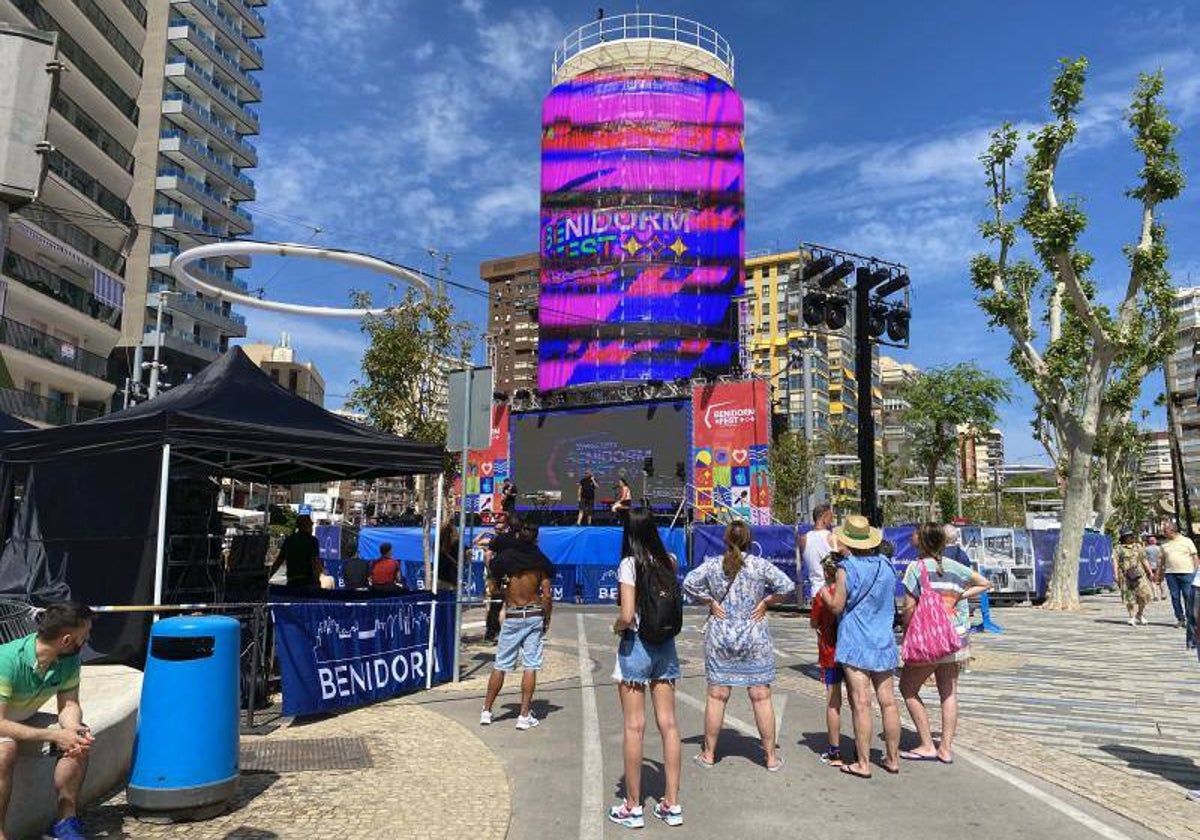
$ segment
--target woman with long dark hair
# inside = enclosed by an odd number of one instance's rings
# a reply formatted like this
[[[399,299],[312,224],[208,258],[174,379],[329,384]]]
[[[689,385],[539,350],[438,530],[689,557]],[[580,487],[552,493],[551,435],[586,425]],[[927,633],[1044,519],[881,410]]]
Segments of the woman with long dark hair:
[[[617,497],[611,508],[612,511],[618,518],[619,523],[623,526],[628,527],[629,517],[632,506],[632,495],[630,486],[628,482],[624,477],[619,477],[617,487]]]
[[[724,537],[725,551],[723,555],[709,557],[685,578],[683,586],[688,595],[708,606],[710,614],[705,633],[705,671],[708,685],[703,749],[694,758],[695,763],[707,769],[714,765],[717,740],[725,718],[726,707],[733,685],[747,688],[764,750],[766,769],[773,772],[782,768],[784,761],[777,756],[776,727],[770,687],[776,676],[775,654],[766,618],[769,607],[783,601],[796,587],[789,577],[769,561],[749,552],[752,544],[752,531],[744,521],[736,520],[727,527]]]
[[[681,744],[676,721],[675,681],[681,677],[674,637],[654,643],[641,637],[638,587],[648,585],[648,581],[675,580],[677,560],[663,545],[651,512],[643,507],[630,511],[624,530],[625,554],[618,567],[619,614],[612,629],[620,638],[613,678],[616,682],[624,719],[623,742],[625,799],[608,810],[609,820],[629,828],[644,827],[641,782],[647,687],[650,694],[663,747],[665,791],[653,810],[655,816],[672,826],[682,825],[683,817],[678,797],[681,768]]]
[[[945,545],[945,529],[937,523],[927,522],[915,532],[920,557],[909,565],[903,579],[905,594],[902,619],[906,630],[922,594],[921,563],[925,566],[929,585],[939,595],[960,640],[959,649],[934,662],[905,664],[901,673],[900,691],[918,734],[919,742],[916,748],[901,753],[901,757],[910,761],[937,761],[947,765],[953,763],[953,743],[958,720],[957,685],[960,669],[969,658],[969,599],[991,589],[992,583],[970,567],[942,555]],[[934,745],[929,719],[920,696],[920,688],[931,676],[935,678],[941,706],[941,740]]]

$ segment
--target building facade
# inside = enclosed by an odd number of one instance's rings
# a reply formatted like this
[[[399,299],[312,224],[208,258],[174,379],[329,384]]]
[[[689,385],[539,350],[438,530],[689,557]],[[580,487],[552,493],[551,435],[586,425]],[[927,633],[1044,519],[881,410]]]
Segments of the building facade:
[[[125,276],[130,302],[122,327],[120,365],[137,371],[139,361],[151,359],[156,344],[166,369],[161,378],[175,383],[198,371],[227,349],[231,339],[246,335],[245,319],[231,311],[230,304],[176,286],[168,266],[175,255],[195,245],[249,236],[254,230],[252,216],[239,205],[255,198],[254,184],[243,171],[257,165],[257,150],[247,138],[259,132],[259,118],[251,103],[261,101],[261,86],[254,74],[264,66],[260,40],[267,32],[261,11],[267,0],[164,0],[149,4],[144,49],[144,79],[139,100],[141,116],[134,153],[137,160],[130,203],[138,228],[130,249]],[[204,259],[190,268],[197,276],[218,287],[244,292],[248,289],[236,273],[250,264],[246,257]],[[163,304],[161,331],[156,328],[159,304]]]
[[[1137,489],[1138,496],[1144,503],[1151,504],[1163,498],[1171,499],[1173,495],[1173,475],[1170,448],[1169,432],[1165,431],[1145,432],[1139,436],[1143,449],[1138,466]]]
[[[1200,405],[1198,401],[1197,375],[1200,370],[1197,360],[1197,344],[1200,339],[1200,287],[1176,289],[1175,311],[1178,317],[1175,350],[1165,364],[1165,378],[1174,421],[1168,428],[1168,434],[1175,436],[1182,463],[1181,479],[1193,511],[1200,505],[1200,433]]]
[[[904,390],[918,377],[919,371],[915,365],[896,361],[888,356],[880,356],[879,363],[882,406],[879,428],[883,450],[887,454],[900,457],[906,456],[913,435],[907,425],[905,415],[911,406],[904,397]]]
[[[325,381],[314,363],[310,361],[302,362],[296,360],[294,349],[289,335],[285,333],[277,345],[261,342],[242,344],[241,348],[251,360],[274,380],[277,384],[315,404],[324,407]]]
[[[0,0],[0,21],[56,33],[58,59],[64,66],[53,93],[47,126],[46,175],[37,200],[17,210],[0,231],[3,281],[0,351],[0,409],[39,425],[55,425],[90,419],[107,411],[116,388],[109,380],[108,360],[127,315],[124,248],[135,229],[129,202],[135,171],[133,150],[137,136],[147,10],[139,0]]]
[[[537,252],[482,262],[480,266],[480,277],[488,285],[489,297],[486,337],[487,363],[494,368],[495,390],[510,394],[519,389],[533,390],[537,388],[539,273],[540,261]]]
[[[986,432],[961,425],[958,430],[959,464],[962,479],[966,484],[982,487],[991,487],[997,477],[1002,485],[1004,478],[1004,434],[998,429],[992,429]]]

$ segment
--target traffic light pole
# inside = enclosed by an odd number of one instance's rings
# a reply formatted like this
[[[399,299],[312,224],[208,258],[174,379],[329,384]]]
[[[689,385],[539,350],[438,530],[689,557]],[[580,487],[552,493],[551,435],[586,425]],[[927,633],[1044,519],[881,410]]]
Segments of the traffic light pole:
[[[854,318],[854,336],[856,356],[857,402],[858,410],[857,445],[860,468],[860,511],[875,527],[883,524],[878,504],[875,451],[875,424],[873,410],[872,379],[873,345],[869,329],[871,278],[872,273],[869,268],[859,267],[856,272]]]

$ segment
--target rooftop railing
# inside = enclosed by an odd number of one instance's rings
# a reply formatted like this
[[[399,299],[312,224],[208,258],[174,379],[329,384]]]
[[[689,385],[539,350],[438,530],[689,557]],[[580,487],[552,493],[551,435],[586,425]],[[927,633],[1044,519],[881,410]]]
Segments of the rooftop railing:
[[[552,74],[556,75],[566,62],[583,52],[606,43],[634,39],[649,39],[674,42],[689,45],[709,53],[726,66],[731,81],[735,71],[735,57],[726,39],[713,29],[695,21],[677,16],[648,13],[631,13],[599,19],[583,26],[568,35],[555,52],[552,67]]]

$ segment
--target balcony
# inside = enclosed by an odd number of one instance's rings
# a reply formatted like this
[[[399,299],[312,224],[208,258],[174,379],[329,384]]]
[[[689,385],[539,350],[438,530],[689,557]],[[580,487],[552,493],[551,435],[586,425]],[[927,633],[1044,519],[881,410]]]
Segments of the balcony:
[[[202,218],[177,208],[166,206],[155,206],[151,225],[156,229],[169,230],[176,235],[180,234],[189,235],[193,238],[205,238],[224,239],[225,235],[222,231],[211,225]]]
[[[162,285],[155,285],[147,296],[146,303],[147,308],[157,308],[160,294],[164,292],[170,293],[165,296],[164,305],[167,309],[185,314],[194,319],[217,327],[224,334],[236,337],[244,337],[247,332],[245,317],[231,312],[226,313],[220,304],[202,298],[191,292],[174,291]]]
[[[250,232],[253,228],[253,219],[250,213],[232,204],[228,198],[220,194],[203,182],[180,169],[170,168],[161,168],[156,176],[156,189],[177,201],[186,199],[199,203],[207,210],[217,214],[236,229],[230,234],[238,235]]]
[[[266,33],[266,20],[247,0],[230,0],[230,5],[236,9],[243,17],[244,27],[249,27],[252,37],[264,37]]]
[[[191,59],[185,57],[174,59],[164,66],[164,76],[186,92],[207,96],[235,120],[249,133],[259,133],[259,115],[254,109],[243,104],[236,91],[229,88]]]
[[[0,343],[37,357],[42,358],[64,367],[79,371],[95,378],[104,379],[107,373],[107,359],[78,347],[25,324],[6,318],[0,318]]]
[[[59,88],[53,98],[53,109],[102,152],[126,172],[132,175],[134,168],[134,158],[131,152],[101,126],[76,103]]]
[[[223,145],[235,156],[237,165],[244,167],[256,167],[258,160],[256,147],[235,131],[233,127],[218,117],[210,110],[182,91],[173,91],[165,94],[162,107],[163,115],[175,123],[181,125],[183,130],[195,134],[203,134]]]
[[[218,343],[196,337],[194,334],[164,327],[161,335],[156,334],[154,324],[146,324],[144,332],[143,347],[152,348],[156,345],[156,338],[160,338],[162,347],[176,351],[184,355],[208,361],[212,361],[219,357],[221,351]]]
[[[188,271],[199,279],[215,286],[227,288],[240,293],[249,293],[248,284],[234,276],[233,272],[213,260],[205,259],[190,263]],[[152,268],[169,269],[170,263],[180,251],[171,245],[153,245],[151,251],[150,264]]]
[[[193,9],[205,18],[231,42],[236,45],[254,69],[260,69],[263,65],[263,50],[255,44],[244,33],[239,22],[224,13],[214,0],[171,0],[172,8],[185,13],[189,9]]]
[[[139,78],[142,74],[143,60],[138,48],[134,47],[94,0],[72,0],[75,6],[87,20],[91,27],[117,54],[122,60]],[[88,36],[84,33],[80,33],[82,38]]]
[[[120,329],[122,311],[100,300],[96,296],[52,271],[8,249],[4,254],[3,271],[4,275],[108,326]]]
[[[253,200],[255,196],[254,184],[250,179],[239,173],[235,167],[219,158],[209,149],[178,129],[167,129],[160,132],[159,151],[182,167],[190,163],[197,164],[224,182],[236,193],[239,200]]]
[[[120,222],[127,225],[132,221],[132,213],[127,203],[59,151],[55,150],[45,155],[48,171],[53,173],[79,193]]]
[[[26,391],[5,387],[0,389],[0,411],[35,422],[52,425],[62,425],[89,420],[102,415],[98,410],[54,400]]]
[[[167,35],[168,41],[187,57],[196,60],[204,59],[212,62],[247,92],[245,97],[236,97],[241,101],[261,101],[262,95],[261,84],[242,67],[238,56],[224,49],[212,38],[186,18],[178,17],[170,21]]]
[[[83,229],[65,219],[45,205],[36,202],[22,208],[14,218],[22,219],[36,227],[55,237],[105,268],[118,274],[124,271],[125,257],[88,233]]]

